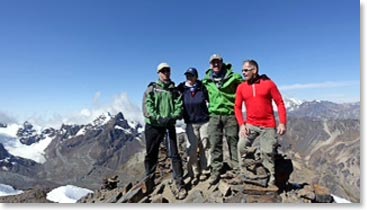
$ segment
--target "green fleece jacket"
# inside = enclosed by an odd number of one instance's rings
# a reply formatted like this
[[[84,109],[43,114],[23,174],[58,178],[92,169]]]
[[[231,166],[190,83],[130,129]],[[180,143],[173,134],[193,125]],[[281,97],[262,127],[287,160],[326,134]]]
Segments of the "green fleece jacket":
[[[168,117],[178,119],[182,118],[183,110],[183,104],[182,97],[180,93],[175,86],[175,83],[171,81],[170,83],[166,84],[159,80],[157,82],[153,82],[149,84],[147,89],[144,94],[143,105],[143,111],[146,123],[151,125],[164,127],[164,125],[160,125],[158,119],[160,118],[164,118]]]
[[[213,70],[208,68],[205,78],[203,79],[203,83],[206,87],[208,91],[209,95],[209,111],[210,115],[223,115],[227,116],[230,115],[234,115],[235,94],[236,92],[237,86],[243,82],[242,76],[240,74],[234,73],[231,68],[231,64],[223,64],[223,71],[225,71],[225,74],[222,79],[215,79],[213,76]]]

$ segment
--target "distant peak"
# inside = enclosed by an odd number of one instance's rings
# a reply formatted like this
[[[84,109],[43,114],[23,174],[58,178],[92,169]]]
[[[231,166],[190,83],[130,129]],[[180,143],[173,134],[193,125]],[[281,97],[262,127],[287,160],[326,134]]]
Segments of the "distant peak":
[[[125,118],[122,112],[120,112],[113,117],[117,120],[125,120]]]
[[[101,126],[105,124],[112,118],[110,113],[105,113],[103,114],[102,114],[93,121],[93,125],[96,126]]]

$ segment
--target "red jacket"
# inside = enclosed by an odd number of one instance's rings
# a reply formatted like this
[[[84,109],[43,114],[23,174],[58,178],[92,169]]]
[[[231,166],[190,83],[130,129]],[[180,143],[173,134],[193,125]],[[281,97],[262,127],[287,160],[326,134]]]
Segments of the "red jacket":
[[[235,107],[235,112],[236,118],[240,126],[241,125],[247,123],[256,126],[270,128],[276,128],[276,123],[272,104],[272,100],[274,100],[278,108],[280,123],[287,124],[286,109],[281,95],[277,87],[274,82],[269,79],[266,75],[262,75],[254,82],[250,84],[247,81],[242,83],[238,86],[236,94]],[[242,106],[243,101],[246,108],[247,117],[246,121],[243,119]]]

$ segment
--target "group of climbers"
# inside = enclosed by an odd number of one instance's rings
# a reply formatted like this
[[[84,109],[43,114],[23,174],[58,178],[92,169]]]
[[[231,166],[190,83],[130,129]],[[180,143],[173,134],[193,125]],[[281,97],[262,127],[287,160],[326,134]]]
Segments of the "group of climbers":
[[[274,159],[278,142],[278,135],[285,134],[287,121],[286,110],[282,97],[275,83],[265,75],[259,75],[259,64],[253,60],[243,61],[242,76],[234,72],[231,64],[223,62],[223,58],[217,54],[213,54],[209,60],[210,67],[206,72],[205,77],[200,81],[198,71],[195,67],[189,67],[183,75],[187,76],[185,81],[176,86],[171,79],[171,66],[166,63],[159,64],[157,68],[158,80],[149,84],[144,94],[143,107],[145,122],[146,155],[144,160],[148,188],[153,190],[158,159],[159,147],[164,138],[167,137],[166,145],[169,157],[172,162],[173,179],[177,188],[177,199],[183,199],[188,195],[183,178],[183,169],[182,162],[178,149],[175,127],[176,121],[183,118],[186,125],[188,164],[188,174],[191,178],[191,184],[195,185],[209,177],[209,185],[215,185],[223,175],[223,139],[224,135],[228,145],[231,170],[225,171],[235,177],[242,177],[246,169],[242,160],[247,150],[255,141],[259,141],[263,166],[268,170],[269,178],[268,187],[275,187],[275,168]],[[277,127],[272,104],[273,100],[277,106],[279,115],[279,123]],[[243,103],[246,110],[246,118],[243,114]]]

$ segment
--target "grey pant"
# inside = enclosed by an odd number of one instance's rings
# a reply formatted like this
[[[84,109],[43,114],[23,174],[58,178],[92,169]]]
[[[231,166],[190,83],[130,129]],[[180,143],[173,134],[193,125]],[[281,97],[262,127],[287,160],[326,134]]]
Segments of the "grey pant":
[[[235,169],[238,165],[238,156],[237,152],[238,136],[238,130],[239,132],[238,124],[234,115],[229,116],[211,115],[210,117],[208,129],[209,134],[211,158],[212,176],[219,176],[222,168],[223,168],[223,137],[225,133],[225,135],[229,150],[229,154],[231,162],[230,165]]]
[[[193,177],[200,175],[202,170],[207,170],[210,163],[210,157],[209,146],[210,146],[208,138],[208,122],[203,123],[189,124],[186,125],[186,132],[188,139],[187,147],[188,159],[188,169],[189,175]]]
[[[263,165],[269,172],[271,177],[270,180],[274,179],[275,169],[275,155],[277,154],[278,138],[276,133],[276,129],[272,128],[264,128],[251,125],[247,125],[251,133],[245,138],[240,136],[240,139],[238,143],[238,149],[239,163],[242,174],[246,170],[242,156],[246,154],[248,148],[258,143],[260,144],[260,156],[263,161]]]

